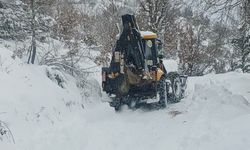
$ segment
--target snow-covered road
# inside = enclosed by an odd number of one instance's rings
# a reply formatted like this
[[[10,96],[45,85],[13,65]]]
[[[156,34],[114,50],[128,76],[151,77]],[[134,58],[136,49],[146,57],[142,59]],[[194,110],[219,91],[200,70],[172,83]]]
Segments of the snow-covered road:
[[[101,101],[101,99],[107,100],[107,96],[100,97],[96,96],[83,102],[78,90],[74,84],[74,79],[63,75],[66,81],[63,88],[58,86],[53,80],[48,78],[48,73],[53,72],[48,67],[33,66],[27,65],[17,60],[11,59],[11,53],[6,50],[1,52],[0,71],[0,150],[112,150],[164,150],[168,149],[175,150],[248,150],[250,146],[250,75],[241,73],[234,72],[216,75],[211,74],[201,77],[193,77],[188,80],[187,97],[177,104],[169,105],[167,109],[155,111],[144,111],[139,109],[134,111],[124,108],[121,113],[117,113],[106,103]],[[12,132],[14,138],[10,137]]]
[[[85,142],[84,147],[86,149],[99,150],[97,149],[142,150],[150,150],[154,149],[161,150],[169,149],[174,150],[196,150],[233,150],[237,149],[246,150],[250,145],[250,106],[248,101],[250,98],[250,85],[246,85],[246,82],[250,83],[250,76],[236,73],[229,73],[225,75],[210,75],[203,77],[189,78],[188,96],[178,104],[171,105],[165,110],[145,112],[141,110],[132,111],[125,108],[121,113],[116,113],[106,104],[99,105],[87,112],[84,117],[86,120],[84,134],[88,137]]]

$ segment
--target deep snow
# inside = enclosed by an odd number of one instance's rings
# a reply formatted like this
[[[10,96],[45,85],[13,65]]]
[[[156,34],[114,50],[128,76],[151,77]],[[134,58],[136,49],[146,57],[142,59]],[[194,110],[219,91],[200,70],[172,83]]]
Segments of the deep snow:
[[[134,111],[124,108],[121,113],[117,113],[106,103],[100,101],[105,101],[109,98],[103,93],[103,98],[96,96],[87,101],[80,96],[81,91],[75,86],[75,80],[66,74],[63,75],[66,81],[63,89],[45,75],[49,67],[43,66],[27,65],[18,59],[11,58],[12,53],[5,48],[1,48],[0,58],[0,129],[7,131],[6,134],[0,135],[0,150],[7,150],[102,150],[164,150],[168,149],[175,150],[245,150],[250,148],[250,107],[249,103],[250,97],[250,74],[244,74],[236,72],[216,75],[212,74],[201,77],[192,77],[188,79],[187,96],[180,103],[169,105],[167,109],[156,111],[144,111],[139,109]],[[176,64],[174,61],[164,61],[169,70],[175,70]],[[12,132],[14,139],[10,136]]]

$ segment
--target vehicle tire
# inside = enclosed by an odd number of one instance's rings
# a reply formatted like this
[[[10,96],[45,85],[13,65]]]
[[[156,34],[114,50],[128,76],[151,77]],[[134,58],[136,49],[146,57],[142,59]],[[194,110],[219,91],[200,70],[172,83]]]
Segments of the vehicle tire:
[[[167,89],[166,80],[165,76],[162,76],[158,83],[157,90],[157,95],[159,98],[158,97],[159,101],[160,102],[158,102],[160,106],[160,108],[164,108],[166,107],[168,102],[167,95]]]
[[[169,102],[172,103],[176,103],[180,102],[180,101],[182,98],[183,93],[182,95],[183,90],[182,92],[181,82],[180,75],[176,72],[170,72],[168,75],[168,79],[169,79],[171,83],[170,88],[171,86],[171,92],[168,93]]]
[[[174,100],[173,102],[175,103],[180,102],[180,101],[182,98],[182,94],[181,81],[179,77],[179,76],[175,78],[174,78],[173,82],[172,87],[174,97],[173,101]]]
[[[113,107],[114,107],[115,111],[118,112],[122,109],[121,108],[122,104],[120,99],[118,98],[114,98],[112,102],[110,102],[110,106]]]

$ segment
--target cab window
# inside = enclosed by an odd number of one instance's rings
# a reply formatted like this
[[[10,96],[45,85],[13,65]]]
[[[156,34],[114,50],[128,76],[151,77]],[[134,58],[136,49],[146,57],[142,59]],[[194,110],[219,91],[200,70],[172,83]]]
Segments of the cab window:
[[[152,53],[153,41],[151,40],[146,40],[144,41],[145,51],[145,58],[148,59],[152,59]]]

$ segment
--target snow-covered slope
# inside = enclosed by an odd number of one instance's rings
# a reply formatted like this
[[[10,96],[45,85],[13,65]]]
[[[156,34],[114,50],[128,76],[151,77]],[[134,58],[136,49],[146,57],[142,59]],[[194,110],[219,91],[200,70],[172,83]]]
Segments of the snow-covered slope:
[[[117,113],[106,103],[87,104],[81,100],[80,92],[75,86],[74,79],[69,76],[65,75],[65,81],[63,89],[47,77],[46,72],[49,67],[41,66],[26,65],[17,59],[11,58],[12,53],[5,49],[1,49],[0,77],[0,132],[6,130],[6,134],[0,135],[0,149],[7,150],[102,150],[164,150],[168,149],[175,150],[247,150],[250,146],[250,106],[249,102],[250,98],[250,74],[245,74],[234,72],[216,75],[212,74],[201,77],[192,77],[188,79],[187,96],[180,103],[169,105],[167,109],[156,111],[131,110],[124,108],[122,112]],[[174,70],[175,63],[172,61],[165,61],[171,63],[169,69]],[[95,99],[101,99],[97,95]],[[105,95],[102,99],[107,99]]]
[[[83,111],[84,102],[82,100],[79,89],[76,86],[74,79],[66,74],[64,74],[49,67],[44,66],[28,65],[13,56],[12,52],[4,48],[1,48],[0,59],[0,133],[0,149],[8,149],[7,147],[12,150],[17,149],[39,149],[40,145],[44,145],[43,142],[48,143],[52,142],[57,136],[57,130],[59,130],[74,118],[74,116],[79,116]],[[57,76],[63,79],[59,86],[55,78]],[[62,135],[57,138],[67,138],[67,135]],[[61,145],[68,146],[64,141]]]

